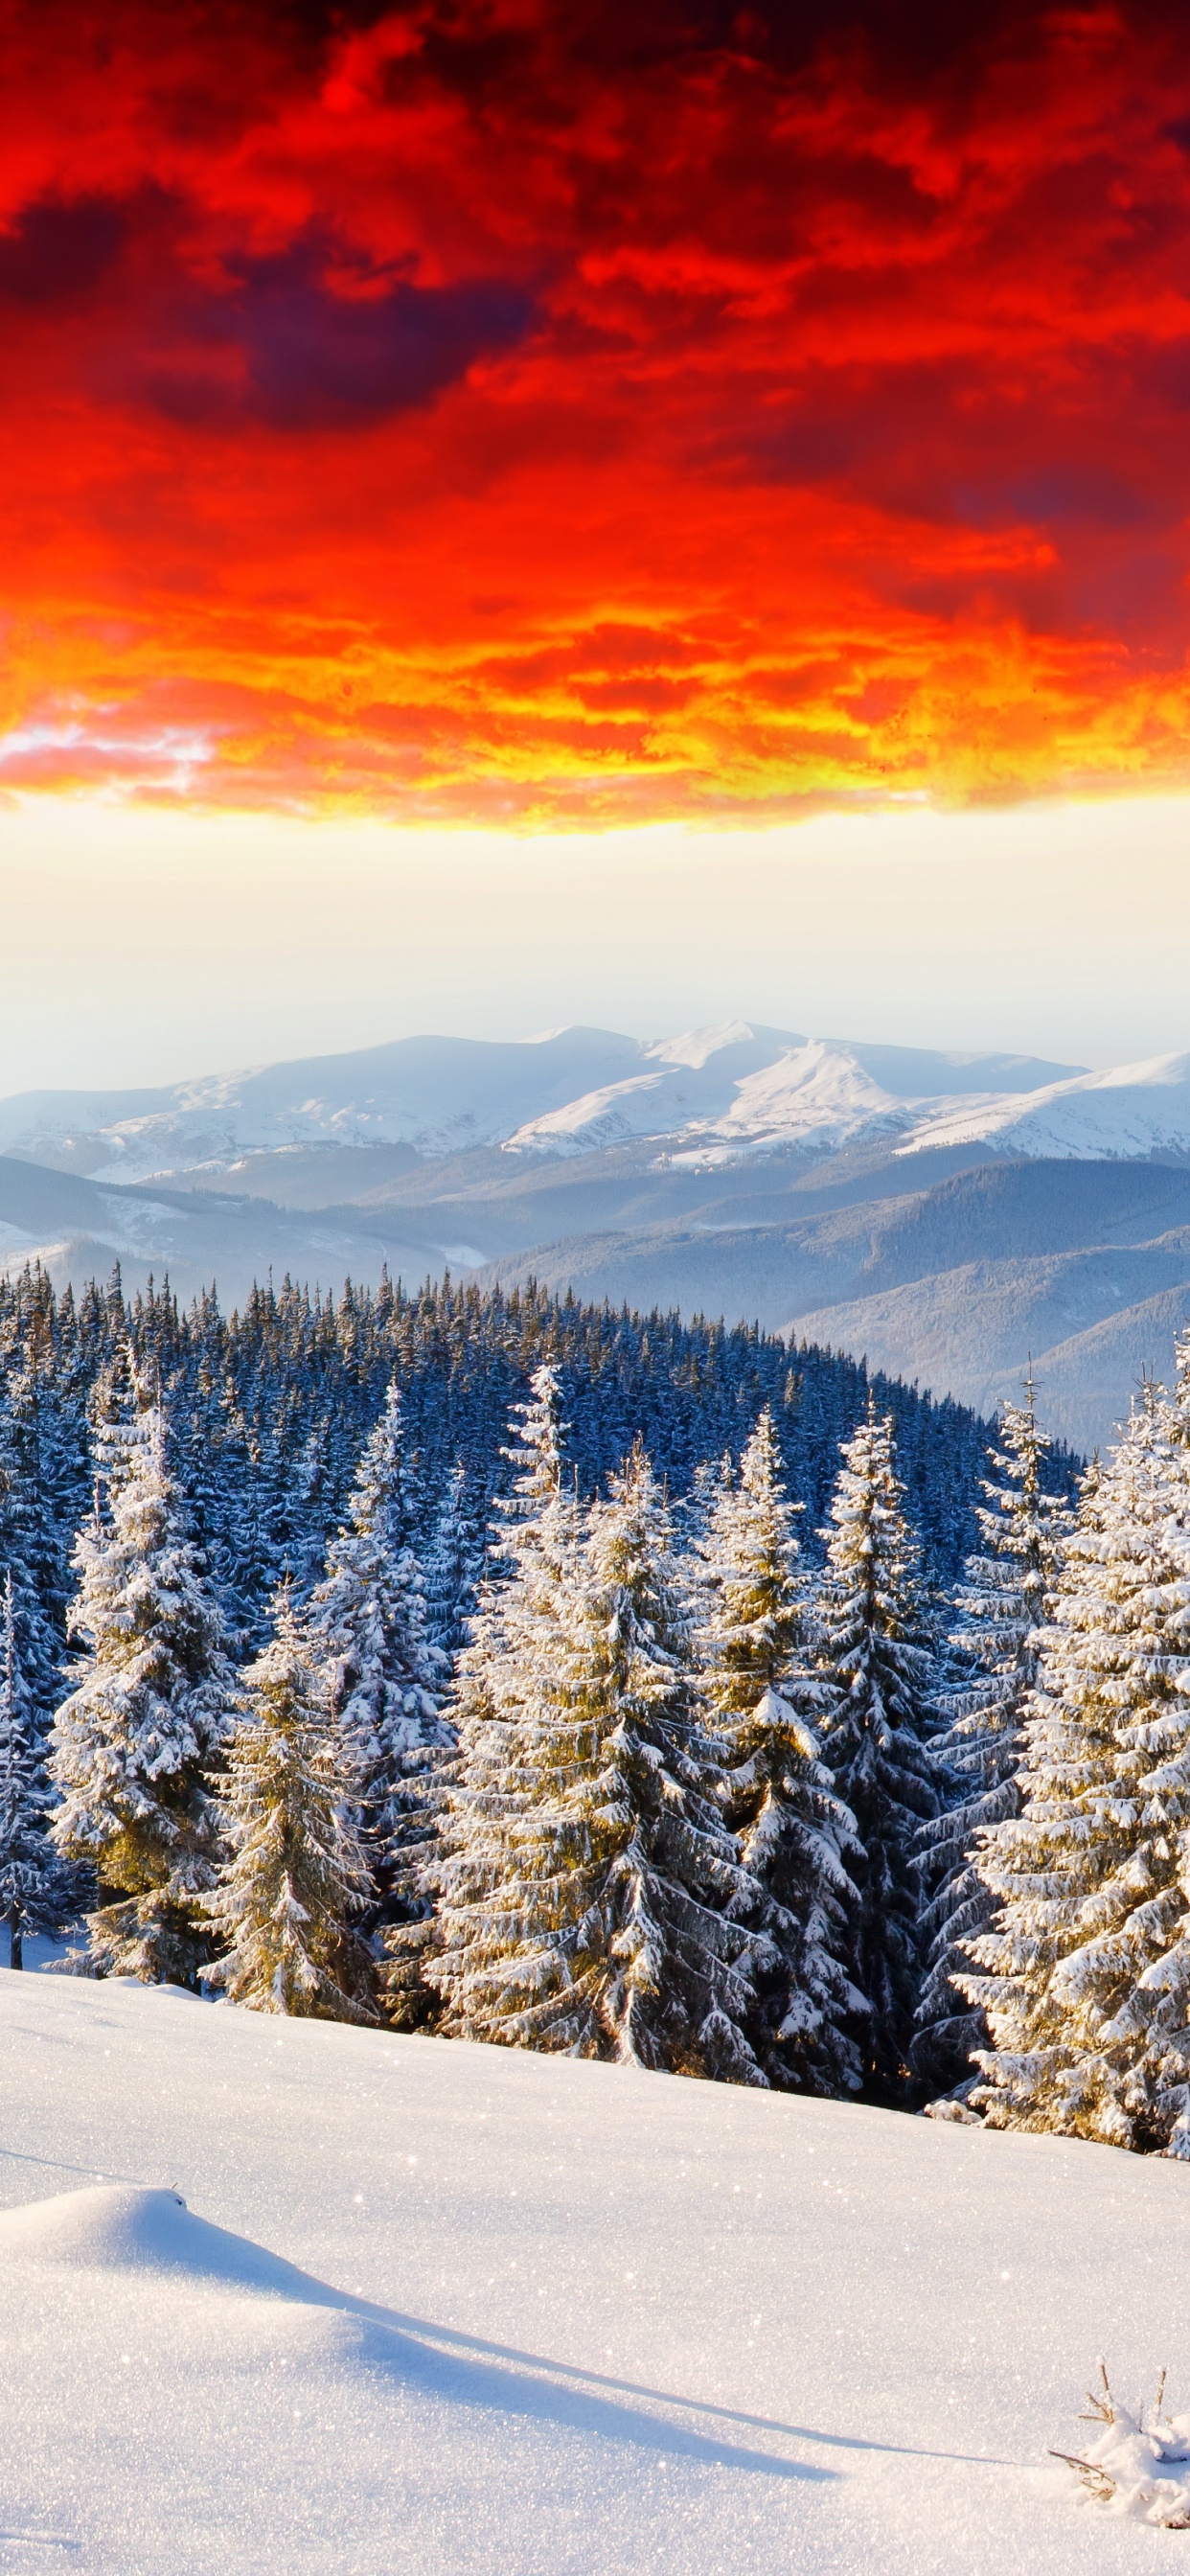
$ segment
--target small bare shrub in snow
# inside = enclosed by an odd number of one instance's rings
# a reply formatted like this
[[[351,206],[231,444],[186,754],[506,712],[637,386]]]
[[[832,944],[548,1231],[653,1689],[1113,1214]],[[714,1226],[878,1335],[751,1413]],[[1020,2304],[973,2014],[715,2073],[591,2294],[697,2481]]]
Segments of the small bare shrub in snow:
[[[1080,2456],[1056,2450],[1050,2455],[1065,2461],[1081,2481],[1082,2500],[1097,2503],[1113,2514],[1173,2530],[1190,2530],[1190,2416],[1170,2417],[1164,2411],[1165,2371],[1160,2374],[1155,2404],[1148,2420],[1143,2405],[1132,2414],[1114,2398],[1101,2360],[1099,2392],[1087,2392],[1091,2413],[1079,2419],[1101,2428]]]

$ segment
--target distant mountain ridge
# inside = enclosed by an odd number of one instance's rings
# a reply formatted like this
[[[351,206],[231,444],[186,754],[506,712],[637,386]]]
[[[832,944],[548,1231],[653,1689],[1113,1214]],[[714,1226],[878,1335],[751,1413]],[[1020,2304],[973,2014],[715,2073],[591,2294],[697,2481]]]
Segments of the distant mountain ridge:
[[[1190,1170],[1153,1163],[984,1162],[918,1193],[872,1197],[811,1214],[740,1227],[682,1222],[572,1238],[491,1265],[480,1277],[521,1285],[531,1276],[580,1296],[643,1308],[676,1302],[685,1313],[744,1315],[765,1327],[866,1357],[870,1366],[991,1412],[1018,1390],[1032,1359],[1044,1417],[1071,1444],[1086,1451],[1108,1438],[1146,1368],[1168,1376],[1175,1332],[1190,1316]]]
[[[1174,1333],[1190,1314],[1190,1054],[1101,1073],[1013,1054],[963,1054],[821,1039],[738,1021],[651,1041],[577,1027],[514,1043],[430,1037],[149,1090],[28,1093],[0,1102],[0,1268],[41,1258],[61,1285],[122,1264],[130,1284],[166,1270],[183,1297],[214,1279],[229,1304],[272,1267],[326,1288],[389,1271],[410,1281],[460,1268],[509,1285],[533,1276],[586,1297],[711,1313],[822,1341],[986,1411],[1014,1391],[1031,1352],[1044,1414],[1077,1447],[1106,1439],[1145,1369],[1168,1373]]]
[[[677,1149],[729,1154],[793,1146],[819,1152],[883,1129],[911,1136],[927,1103],[931,1117],[977,1097],[990,1114],[1004,1098],[1047,1091],[1079,1071],[1028,1057],[953,1054],[807,1039],[794,1033],[731,1022],[649,1042],[598,1029],[568,1028],[526,1042],[417,1037],[370,1049],[204,1078],[152,1091],[34,1092],[0,1101],[0,1155],[27,1157],[112,1183],[226,1169],[249,1153],[403,1144],[430,1158],[496,1146],[520,1153],[576,1154],[633,1138],[671,1139]]]

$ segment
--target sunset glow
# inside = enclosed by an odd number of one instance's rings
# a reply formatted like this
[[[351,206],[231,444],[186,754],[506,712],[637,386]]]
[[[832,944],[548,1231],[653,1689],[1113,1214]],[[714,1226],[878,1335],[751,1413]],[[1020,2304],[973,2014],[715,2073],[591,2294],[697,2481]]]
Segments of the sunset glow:
[[[1157,9],[1002,10],[873,12],[850,27],[836,10],[559,7],[551,0],[430,0],[382,14],[269,7],[9,4],[0,117],[0,596],[5,626],[0,782],[14,789],[112,788],[155,799],[588,829],[656,819],[783,819],[826,804],[1183,787],[1190,772],[1187,495],[1190,398],[1190,66],[1179,12]]]

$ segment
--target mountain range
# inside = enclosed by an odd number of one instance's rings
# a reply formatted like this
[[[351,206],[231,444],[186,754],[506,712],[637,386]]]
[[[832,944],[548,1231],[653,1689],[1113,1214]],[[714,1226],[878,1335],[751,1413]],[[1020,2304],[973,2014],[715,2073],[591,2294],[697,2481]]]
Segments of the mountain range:
[[[722,1314],[867,1355],[870,1363],[988,1410],[1017,1389],[1031,1353],[1041,1408],[1052,1428],[1083,1449],[1106,1439],[1146,1368],[1168,1374],[1174,1333],[1190,1314],[1190,1054],[1099,1071],[1008,1053],[949,1053],[828,1039],[734,1022],[652,1042],[581,1027],[509,1043],[430,1036],[148,1090],[24,1093],[0,1102],[0,1267],[40,1258],[60,1285],[121,1265],[130,1285],[165,1269],[183,1296],[214,1279],[229,1304],[271,1268],[329,1286],[390,1271],[411,1283],[447,1267],[511,1285],[533,1276],[579,1295]]]

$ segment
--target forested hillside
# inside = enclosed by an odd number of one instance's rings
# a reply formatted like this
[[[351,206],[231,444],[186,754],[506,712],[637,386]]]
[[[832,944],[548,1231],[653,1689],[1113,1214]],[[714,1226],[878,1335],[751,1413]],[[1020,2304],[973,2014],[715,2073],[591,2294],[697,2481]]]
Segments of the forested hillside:
[[[544,1360],[561,1369],[579,1487],[590,1494],[640,1436],[673,1498],[686,1494],[699,1465],[741,1445],[766,1402],[773,1407],[790,1487],[804,1506],[804,1539],[810,1553],[838,1470],[838,1447],[866,1410],[869,1383],[863,1366],[815,1348],[796,1351],[754,1329],[587,1307],[528,1288],[507,1293],[445,1283],[410,1296],[386,1286],[322,1299],[289,1282],[257,1288],[244,1311],[225,1318],[212,1294],[184,1311],[167,1286],[126,1302],[117,1270],[108,1285],[58,1297],[42,1271],[0,1285],[0,1559],[28,1558],[53,1654],[62,1648],[73,1536],[93,1497],[95,1427],[118,1408],[129,1361],[166,1399],[179,1480],[236,1631],[253,1638],[278,1577],[287,1568],[299,1594],[317,1579],[328,1539],[342,1520],[360,1452],[396,1372],[417,1488],[412,1517],[427,1540],[451,1471],[461,1461],[477,1522],[509,1480],[504,1452],[510,1408]],[[967,1409],[876,1379],[878,1403],[894,1415],[901,1471],[933,1570],[950,1579],[973,1541],[972,1513],[989,1430]]]
[[[813,1347],[796,1352],[758,1332],[452,1285],[314,1299],[287,1282],[226,1320],[212,1296],[183,1313],[168,1289],[127,1303],[118,1277],[75,1302],[34,1271],[4,1292],[0,1312],[0,1894],[13,1942],[87,1911],[90,1971],[215,1986],[260,2009],[417,2024],[757,2083],[899,2100],[966,2071],[969,2036],[941,2031],[923,2053],[917,2015],[931,1944],[943,2023],[956,1909],[923,1841],[953,1804],[961,1768],[938,1754],[956,1574],[987,1530],[988,1426]],[[1013,1511],[1014,1478],[1060,1511],[1073,1462],[1048,1450],[1027,1415],[996,1511]]]

